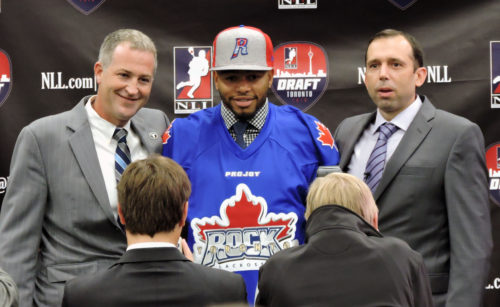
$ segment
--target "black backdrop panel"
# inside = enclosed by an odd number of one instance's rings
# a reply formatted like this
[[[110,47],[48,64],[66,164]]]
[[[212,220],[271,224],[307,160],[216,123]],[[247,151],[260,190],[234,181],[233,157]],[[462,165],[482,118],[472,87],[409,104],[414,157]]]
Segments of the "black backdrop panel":
[[[410,32],[421,42],[426,52],[426,64],[432,74],[419,92],[428,96],[436,106],[465,117],[479,124],[485,136],[486,145],[500,141],[499,105],[492,106],[491,68],[500,66],[500,61],[491,61],[490,42],[500,40],[500,1],[494,0],[444,0],[438,1],[340,0],[278,0],[252,1],[248,0],[178,1],[150,0],[71,0],[76,3],[95,9],[86,15],[67,0],[1,1],[0,24],[0,51],[7,54],[11,61],[10,82],[0,89],[0,100],[8,84],[10,91],[0,107],[0,203],[7,186],[10,160],[17,135],[24,126],[37,118],[69,109],[84,95],[95,93],[93,70],[100,44],[106,34],[119,28],[136,28],[151,36],[157,45],[159,65],[149,106],[164,110],[171,119],[184,115],[174,113],[174,47],[197,46],[210,46],[216,34],[226,27],[242,24],[256,26],[270,35],[275,46],[289,42],[304,41],[319,45],[326,51],[328,60],[328,86],[318,102],[306,111],[317,117],[333,130],[344,117],[374,109],[360,78],[364,65],[364,52],[368,38],[380,29],[395,28]],[[498,306],[500,302],[500,250],[495,246],[486,294],[486,306]],[[496,246],[500,245],[500,208],[492,204],[493,233]],[[280,2],[285,6],[291,3],[316,3],[316,9],[279,9]],[[7,73],[0,61],[0,76]],[[410,5],[403,11],[396,3]],[[279,102],[270,90],[270,100]],[[214,103],[220,99],[215,92]]]

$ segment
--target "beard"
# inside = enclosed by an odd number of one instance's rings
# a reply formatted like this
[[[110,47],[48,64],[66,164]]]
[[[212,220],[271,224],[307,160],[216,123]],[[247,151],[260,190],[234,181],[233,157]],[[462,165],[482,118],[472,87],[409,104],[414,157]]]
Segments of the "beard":
[[[250,113],[248,112],[240,112],[239,114],[231,104],[228,98],[221,96],[221,99],[224,104],[235,116],[238,120],[247,121],[253,118],[258,111],[262,108],[265,103],[267,99],[267,96],[262,97],[260,98],[256,97],[257,99],[256,106],[254,111]]]

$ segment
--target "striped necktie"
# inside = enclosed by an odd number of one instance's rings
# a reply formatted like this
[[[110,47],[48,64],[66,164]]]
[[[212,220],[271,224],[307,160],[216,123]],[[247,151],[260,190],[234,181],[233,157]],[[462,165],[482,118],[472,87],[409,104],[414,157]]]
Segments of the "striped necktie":
[[[380,181],[385,167],[387,147],[387,141],[398,128],[398,127],[391,123],[386,122],[379,127],[379,134],[378,139],[370,156],[367,163],[365,171],[365,181],[368,186],[371,190],[373,194],[374,193]]]
[[[117,128],[113,135],[113,139],[117,140],[118,143],[116,148],[115,157],[115,175],[117,183],[120,181],[122,174],[126,167],[130,164],[131,160],[130,156],[130,152],[126,142],[127,130],[121,128]]]

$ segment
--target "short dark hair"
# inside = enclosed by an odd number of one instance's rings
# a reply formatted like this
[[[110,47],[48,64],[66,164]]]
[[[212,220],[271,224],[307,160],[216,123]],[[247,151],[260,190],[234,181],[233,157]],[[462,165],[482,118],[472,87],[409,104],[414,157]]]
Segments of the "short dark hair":
[[[420,44],[415,37],[410,34],[403,31],[391,29],[386,29],[376,33],[369,41],[365,53],[365,64],[367,60],[367,52],[369,47],[372,42],[378,39],[391,37],[398,36],[403,36],[409,43],[412,48],[415,67],[415,69],[419,68],[424,66],[424,53],[422,48]]]
[[[181,166],[172,160],[168,158],[157,155],[152,155],[146,159],[133,162],[125,170],[117,187],[118,191],[118,198],[122,213],[125,220],[126,229],[133,234],[146,234],[152,237],[159,232],[172,231],[177,224],[181,221],[183,214],[183,208],[191,193],[191,185],[187,175]]]

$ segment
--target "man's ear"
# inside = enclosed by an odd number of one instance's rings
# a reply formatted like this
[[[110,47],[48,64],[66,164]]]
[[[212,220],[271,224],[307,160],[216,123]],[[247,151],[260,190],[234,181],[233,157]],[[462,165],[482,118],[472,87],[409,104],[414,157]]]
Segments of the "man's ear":
[[[184,204],[183,209],[183,213],[180,223],[179,221],[179,226],[182,227],[184,226],[187,218],[188,210],[188,202],[187,200]]]
[[[271,88],[273,83],[274,70],[273,69],[267,72],[268,73],[269,81],[269,85],[268,83],[269,88]]]
[[[378,227],[378,212],[375,212],[374,217],[373,215],[372,221],[370,221],[372,225],[375,229],[379,230]]]
[[[219,76],[217,71],[214,71],[213,77],[215,86],[217,91],[218,90],[219,90],[218,86]]]
[[[120,221],[122,225],[125,225],[125,221],[121,207],[121,206],[118,202],[117,209],[117,210]]]
[[[100,84],[102,75],[104,69],[102,63],[100,62],[96,62],[94,66],[94,72],[96,79],[97,84]]]
[[[421,86],[425,83],[427,76],[427,68],[425,67],[418,67],[416,71],[417,78],[415,83],[416,87],[420,87]]]

